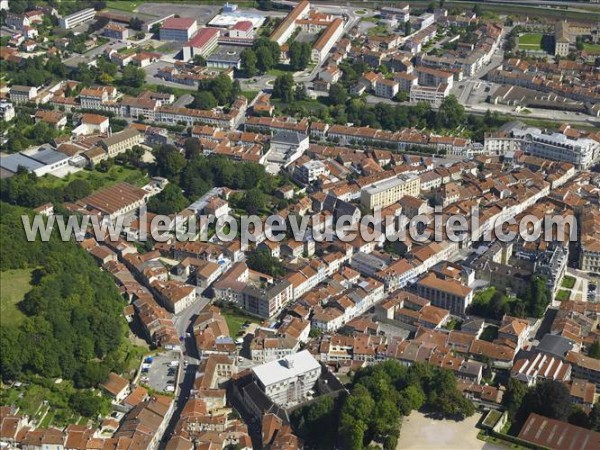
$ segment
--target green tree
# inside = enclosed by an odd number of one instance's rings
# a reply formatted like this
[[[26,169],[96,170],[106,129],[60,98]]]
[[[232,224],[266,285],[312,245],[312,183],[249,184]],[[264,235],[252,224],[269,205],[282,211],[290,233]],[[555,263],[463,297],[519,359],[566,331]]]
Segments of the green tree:
[[[267,204],[267,198],[260,189],[254,188],[245,192],[245,193],[239,205],[249,214],[257,214],[265,208]]]
[[[289,48],[290,66],[293,70],[298,71],[306,69],[306,68],[310,62],[311,56],[311,46],[307,43],[303,42],[293,41]]]
[[[336,83],[331,86],[329,92],[329,100],[330,104],[335,105],[344,105],[348,98],[348,93],[346,89],[342,84]]]
[[[457,98],[453,95],[450,95],[443,100],[440,106],[437,116],[437,123],[440,128],[453,129],[463,124],[465,117],[465,111],[464,106],[459,103]]]
[[[282,276],[285,272],[285,271],[281,262],[278,258],[272,257],[266,250],[254,250],[249,256],[247,261],[248,267],[253,270],[267,274],[276,277]]]
[[[292,74],[284,74],[277,77],[274,83],[273,92],[273,97],[281,99],[285,103],[292,103],[294,96],[294,80]]]
[[[130,20],[129,24],[130,28],[137,31],[141,31],[144,24],[142,20],[137,17],[132,17]]]
[[[218,106],[217,100],[212,92],[206,91],[201,91],[194,94],[194,100],[190,106],[193,108],[203,110],[209,110],[214,108]]]
[[[136,66],[130,63],[123,69],[123,74],[121,80],[121,84],[125,86],[129,86],[138,88],[144,85],[146,73],[144,69],[136,67]]]
[[[198,66],[205,67],[207,66],[207,62],[205,58],[201,55],[195,55],[193,59],[193,63]]]
[[[255,52],[251,49],[246,48],[242,51],[240,56],[241,58],[241,67],[246,77],[254,77],[257,73],[257,57]]]
[[[170,179],[176,180],[186,165],[185,157],[181,154],[177,148],[171,145],[165,144],[158,148],[155,152],[155,170],[156,174]]]
[[[256,53],[260,47],[264,47],[268,49],[271,56],[271,60],[274,65],[278,63],[280,59],[281,50],[277,42],[271,41],[268,37],[262,36],[255,41],[253,48]]]
[[[184,143],[185,158],[189,160],[194,158],[200,155],[202,150],[201,143],[199,139],[195,137],[192,137],[185,140]]]
[[[409,36],[411,34],[412,30],[412,26],[410,21],[406,21],[404,25],[404,32],[405,36]]]
[[[600,432],[600,402],[596,402],[593,406],[588,418],[589,422],[590,428],[591,429],[595,431]]]
[[[571,409],[570,393],[566,386],[562,383],[555,381],[547,380],[537,384],[526,396],[522,404],[523,418],[526,418],[531,412],[562,421],[566,421],[570,415]]]
[[[73,201],[78,200],[91,194],[92,192],[92,188],[89,181],[80,179],[75,179],[68,184],[65,188],[64,193],[64,201]]]
[[[170,215],[182,211],[189,203],[183,194],[180,188],[175,184],[169,183],[160,193],[150,198],[148,202],[148,211],[158,214],[165,215]]]
[[[269,48],[265,46],[261,46],[256,51],[256,66],[261,73],[265,73],[274,67],[275,63],[273,59],[272,54]]]
[[[595,359],[600,359],[600,342],[599,340],[595,340],[590,346],[588,351],[588,355]]]

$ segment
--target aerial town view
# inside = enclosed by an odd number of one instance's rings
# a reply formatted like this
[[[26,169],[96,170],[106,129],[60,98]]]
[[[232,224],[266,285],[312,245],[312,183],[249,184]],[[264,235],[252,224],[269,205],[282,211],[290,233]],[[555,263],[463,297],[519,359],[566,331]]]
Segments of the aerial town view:
[[[0,0],[0,449],[35,450],[397,450],[600,450],[600,0],[231,0]]]

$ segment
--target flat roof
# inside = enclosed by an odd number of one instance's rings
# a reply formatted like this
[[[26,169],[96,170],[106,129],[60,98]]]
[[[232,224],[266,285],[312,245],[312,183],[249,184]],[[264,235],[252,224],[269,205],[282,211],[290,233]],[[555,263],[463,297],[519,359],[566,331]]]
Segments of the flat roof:
[[[380,182],[373,183],[373,184],[362,189],[370,194],[372,194],[387,190],[395,186],[409,182],[419,178],[417,175],[411,174],[401,174],[397,176],[390,179],[384,180]]]
[[[179,18],[171,17],[166,20],[163,24],[161,28],[166,29],[187,30],[191,27],[196,23],[196,19],[190,18]]]
[[[274,361],[252,368],[253,373],[264,386],[268,386],[288,379],[293,378],[312,370],[320,368],[320,366],[316,359],[306,350],[285,357],[278,360]]]
[[[49,165],[68,159],[68,156],[61,152],[56,151],[50,148],[44,148],[34,153],[27,155],[30,158],[43,164]]]
[[[6,155],[0,156],[0,167],[11,172],[16,173],[20,165],[30,171],[33,171],[43,167],[43,164],[28,157],[24,155],[18,153],[16,154]]]
[[[241,52],[243,49],[242,47],[228,46],[220,46],[210,55],[205,59],[209,62],[219,62],[223,61],[228,62],[238,62],[241,58]]]
[[[226,28],[230,28],[240,22],[247,21],[252,23],[252,27],[256,29],[261,27],[266,19],[263,15],[236,11],[237,12],[226,13],[222,13],[217,15],[207,23],[211,26]]]

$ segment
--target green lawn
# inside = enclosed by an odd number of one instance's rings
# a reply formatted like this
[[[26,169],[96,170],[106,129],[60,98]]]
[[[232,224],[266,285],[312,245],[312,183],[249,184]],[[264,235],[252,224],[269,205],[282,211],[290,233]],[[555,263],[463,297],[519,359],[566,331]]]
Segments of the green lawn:
[[[589,52],[598,53],[600,53],[600,44],[584,44],[584,49]]]
[[[0,272],[0,324],[3,326],[18,324],[23,318],[23,313],[17,308],[17,303],[21,301],[26,293],[31,289],[31,276],[34,269],[17,269]]]
[[[81,179],[89,181],[93,189],[95,190],[122,182],[126,182],[138,186],[142,186],[147,183],[146,174],[139,169],[121,166],[115,164],[108,172],[104,173],[97,170],[89,170],[85,169],[73,174],[70,174],[63,178],[58,178],[51,175],[46,175],[38,179],[40,186],[52,188],[63,187],[75,179]]]
[[[40,422],[39,427],[44,428],[48,428],[50,425],[55,414],[55,411],[51,408],[47,413],[42,421]]]
[[[565,301],[569,300],[571,293],[571,291],[570,290],[560,289],[556,295],[556,300],[559,301]]]
[[[568,289],[572,289],[575,286],[576,280],[575,278],[571,276],[565,275],[563,278],[561,285],[563,287]]]
[[[143,1],[137,0],[108,0],[106,3],[107,8],[130,12],[133,12],[139,5],[143,3]]]
[[[231,337],[236,338],[243,325],[246,321],[253,323],[261,323],[260,319],[254,317],[247,314],[242,310],[233,306],[227,305],[219,305],[221,312],[220,314],[224,316],[228,326]]]
[[[543,35],[539,33],[527,33],[519,36],[518,41],[519,48],[531,50],[541,49],[541,44]]]
[[[275,76],[281,76],[289,73],[293,73],[292,71],[280,69],[281,68],[273,68],[266,72],[266,75]]]
[[[386,25],[377,25],[373,27],[372,27],[367,30],[367,35],[370,36],[388,36],[390,33]]]
[[[259,91],[250,90],[248,91],[242,91],[242,95],[244,95],[248,100],[250,102],[255,98]]]

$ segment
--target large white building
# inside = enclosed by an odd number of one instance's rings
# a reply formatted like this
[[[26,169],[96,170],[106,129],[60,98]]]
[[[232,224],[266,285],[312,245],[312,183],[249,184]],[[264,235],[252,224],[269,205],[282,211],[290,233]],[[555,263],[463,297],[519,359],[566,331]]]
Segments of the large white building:
[[[81,10],[70,15],[59,19],[59,26],[64,29],[71,29],[76,27],[87,22],[91,21],[95,18],[96,12],[92,7],[87,9]]]
[[[420,193],[420,177],[413,174],[401,174],[396,177],[381,182],[375,183],[361,190],[361,204],[369,209],[380,208],[384,208],[398,201],[403,197],[407,195],[414,197],[418,197]]]
[[[587,137],[572,138],[562,133],[547,131],[532,127],[516,127],[511,130],[513,136],[521,140],[521,149],[534,156],[560,161],[565,161],[573,164],[576,168],[585,170],[589,168],[600,160],[600,142]]]
[[[334,45],[342,36],[344,32],[344,21],[340,18],[335,18],[315,43],[312,50],[312,61],[318,63],[319,63],[325,60],[329,52]]]
[[[296,22],[307,17],[310,11],[310,3],[305,0],[301,0],[296,6],[285,18],[270,36],[270,40],[276,42],[281,46],[286,43],[298,26]]]
[[[260,389],[276,404],[283,407],[291,406],[305,400],[308,392],[313,389],[321,372],[321,367],[317,360],[306,350],[301,351],[301,352],[252,368],[253,375]]]

